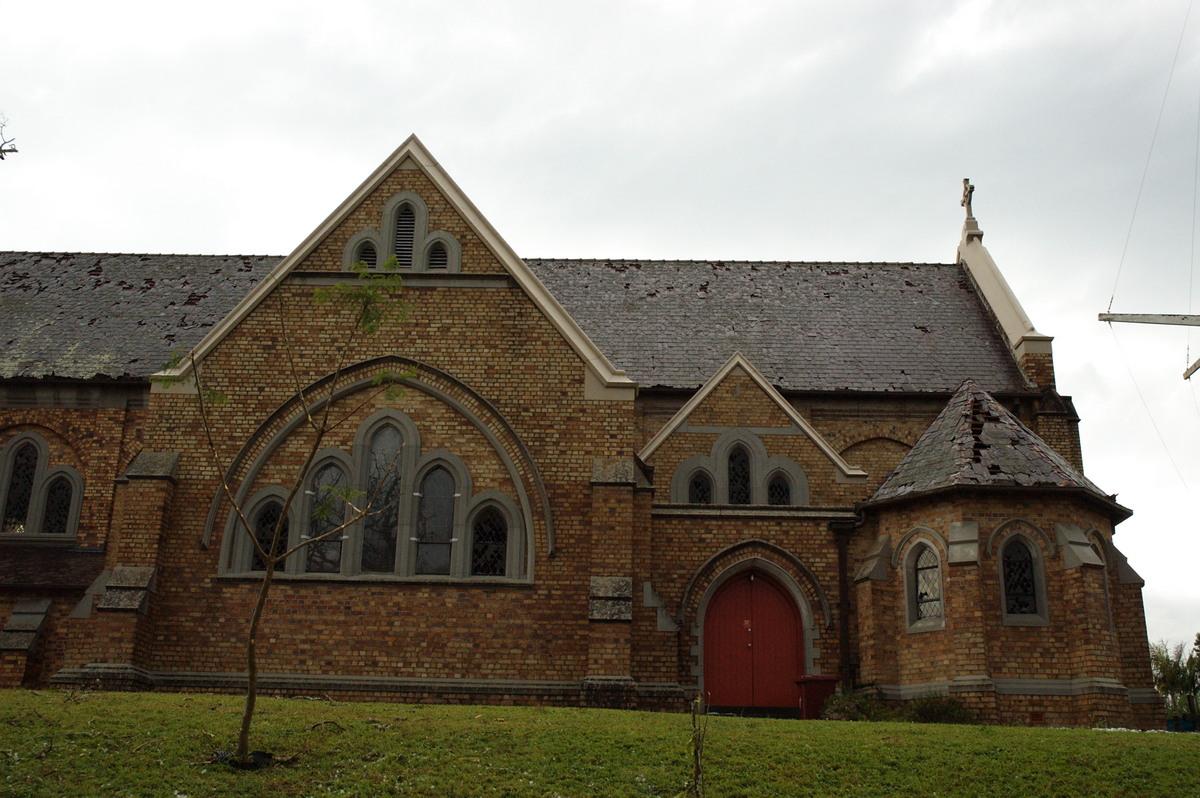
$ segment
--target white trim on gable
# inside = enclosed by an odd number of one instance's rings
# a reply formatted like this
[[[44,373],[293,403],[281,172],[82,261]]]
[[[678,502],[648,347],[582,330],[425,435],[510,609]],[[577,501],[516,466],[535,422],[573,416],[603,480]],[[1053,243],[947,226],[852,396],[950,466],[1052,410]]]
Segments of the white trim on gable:
[[[285,258],[208,333],[177,366],[152,375],[152,391],[161,392],[164,379],[168,384],[188,375],[193,361],[201,361],[330,234],[395,170],[416,168],[423,172],[495,256],[513,279],[539,308],[585,363],[589,398],[632,400],[638,385],[621,370],[616,368],[479,211],[413,134],[348,197],[289,255]]]
[[[839,481],[850,482],[864,482],[869,475],[859,467],[849,465],[806,419],[792,406],[740,352],[736,352],[721,368],[717,370],[668,422],[654,435],[637,455],[645,463],[654,453],[685,421],[690,415],[730,374],[739,369],[752,379],[759,387],[826,456],[838,470]]]

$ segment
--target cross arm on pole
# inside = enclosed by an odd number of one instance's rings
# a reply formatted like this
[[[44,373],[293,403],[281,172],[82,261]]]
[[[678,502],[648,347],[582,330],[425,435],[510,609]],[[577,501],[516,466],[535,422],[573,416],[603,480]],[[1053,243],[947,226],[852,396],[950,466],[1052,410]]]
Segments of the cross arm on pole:
[[[1200,326],[1200,315],[1178,314],[1134,314],[1100,313],[1098,317],[1100,321],[1185,326]]]

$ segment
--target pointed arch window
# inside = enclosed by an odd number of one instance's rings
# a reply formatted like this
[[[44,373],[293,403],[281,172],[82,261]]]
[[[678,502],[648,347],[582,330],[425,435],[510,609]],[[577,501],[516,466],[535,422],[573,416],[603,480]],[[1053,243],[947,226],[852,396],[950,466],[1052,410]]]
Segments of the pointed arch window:
[[[707,472],[701,471],[693,475],[689,483],[688,494],[688,503],[704,505],[711,504],[713,500],[713,487],[712,480]]]
[[[741,446],[737,446],[730,453],[728,457],[728,495],[730,504],[751,504],[751,485],[750,460],[748,452]]]
[[[791,487],[790,483],[784,475],[777,473],[771,477],[768,483],[767,490],[767,504],[777,506],[787,506],[791,504]]]
[[[914,575],[913,582],[916,592],[914,598],[917,619],[940,618],[943,614],[940,565],[937,557],[932,548],[928,546],[923,546],[914,563]]]
[[[68,466],[50,467],[50,450],[44,439],[34,431],[21,432],[8,442],[0,456],[0,536],[19,536],[30,539],[59,540],[73,536],[78,525],[82,496],[82,481],[75,469]]]
[[[366,500],[370,503],[371,511],[364,520],[362,537],[361,570],[368,573],[389,573],[396,569],[398,519],[399,517],[402,435],[394,426],[386,425],[375,432],[370,441]]]
[[[394,238],[394,247],[398,265],[402,268],[412,268],[416,233],[416,214],[410,205],[406,204],[399,209],[396,215]]]
[[[341,571],[342,545],[346,530],[337,530],[343,524],[345,504],[340,492],[346,482],[346,475],[339,466],[331,463],[323,466],[317,470],[310,493],[308,538],[315,539],[306,548],[306,571],[318,573],[337,573]]]
[[[282,518],[282,527],[277,544],[272,548],[276,529],[279,524],[283,515],[283,507],[280,501],[270,501],[262,506],[258,511],[254,520],[254,535],[257,542],[265,553],[277,555],[287,550],[289,535],[289,523],[286,517]],[[251,553],[251,563],[250,570],[255,571],[266,571],[266,563],[256,550]]]
[[[451,552],[453,543],[455,484],[453,476],[444,468],[439,466],[430,471],[422,480],[418,508],[416,574],[449,575],[451,568]]]
[[[487,507],[477,515],[472,527],[471,576],[503,576],[507,567],[508,525],[505,517],[496,507]]]
[[[47,487],[44,514],[42,524],[42,530],[43,534],[66,535],[69,527],[73,495],[73,487],[67,476],[59,475],[50,480]]]
[[[312,475],[300,493],[293,496],[280,485],[264,485],[246,501],[249,535],[237,514],[230,512],[221,563],[222,575],[241,576],[264,572],[266,565],[253,541],[265,550],[282,516],[280,552],[293,548],[296,553],[277,565],[276,573],[286,579],[306,577],[314,579],[349,578],[365,581],[409,580],[420,575],[489,581],[525,579],[531,562],[529,527],[523,522],[520,506],[503,490],[492,488],[477,491],[472,488],[472,472],[457,454],[442,448],[422,454],[420,433],[412,420],[389,407],[364,420],[356,431],[351,453],[331,447],[318,453]]]
[[[945,627],[941,560],[937,549],[927,540],[920,540],[907,550],[903,563],[903,576],[906,597],[908,632],[913,633],[937,630]]]
[[[23,534],[29,531],[27,524],[33,495],[33,491],[39,458],[37,446],[30,441],[20,445],[13,456],[4,513],[3,530],[5,534]]]
[[[1005,612],[1010,615],[1036,615],[1039,611],[1034,560],[1029,546],[1022,539],[1012,539],[1004,548],[1002,557],[1005,600]]]

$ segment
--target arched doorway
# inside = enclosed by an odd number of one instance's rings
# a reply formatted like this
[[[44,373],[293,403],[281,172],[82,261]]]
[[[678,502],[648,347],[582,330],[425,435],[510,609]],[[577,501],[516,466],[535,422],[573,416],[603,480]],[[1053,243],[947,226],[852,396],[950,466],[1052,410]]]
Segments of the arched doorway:
[[[732,577],[719,587],[708,604],[704,619],[704,689],[707,704],[713,709],[730,708],[799,709],[800,691],[797,680],[804,672],[804,639],[802,618],[794,600],[780,584],[759,570],[749,570]]]

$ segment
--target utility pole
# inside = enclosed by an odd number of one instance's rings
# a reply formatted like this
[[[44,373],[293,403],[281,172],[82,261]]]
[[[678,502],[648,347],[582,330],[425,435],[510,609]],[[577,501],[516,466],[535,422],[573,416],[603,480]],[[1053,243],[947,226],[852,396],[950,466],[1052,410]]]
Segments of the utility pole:
[[[1200,326],[1200,315],[1176,314],[1126,314],[1100,313],[1098,317],[1100,321],[1109,322],[1156,324],[1178,326]],[[1190,378],[1200,367],[1200,358],[1191,364],[1183,374],[1185,380]]]

